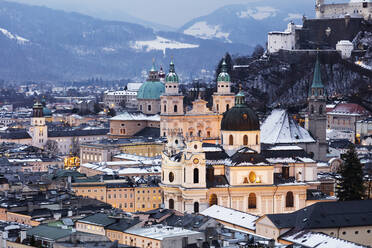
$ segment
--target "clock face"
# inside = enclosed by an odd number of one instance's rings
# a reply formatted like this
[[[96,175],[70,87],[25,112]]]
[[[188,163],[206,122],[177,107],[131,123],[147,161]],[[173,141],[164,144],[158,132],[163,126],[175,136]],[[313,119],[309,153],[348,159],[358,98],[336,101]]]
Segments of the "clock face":
[[[194,164],[198,164],[199,163],[199,159],[197,158],[196,157],[193,161]]]

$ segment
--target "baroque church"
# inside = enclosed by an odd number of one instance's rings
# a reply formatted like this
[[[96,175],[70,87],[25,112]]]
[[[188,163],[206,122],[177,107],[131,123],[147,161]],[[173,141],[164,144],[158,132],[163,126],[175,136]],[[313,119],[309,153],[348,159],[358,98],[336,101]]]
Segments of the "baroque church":
[[[193,102],[193,109],[184,113],[183,98],[178,89],[178,77],[172,62],[165,80],[165,92],[161,97],[161,134],[167,136],[168,142],[162,157],[162,167],[161,184],[164,194],[164,203],[166,208],[188,213],[199,212],[215,204],[258,215],[273,213],[283,213],[292,212],[319,201],[335,199],[320,193],[316,188],[321,184],[317,179],[317,163],[307,151],[302,147],[292,143],[266,145],[261,143],[260,121],[257,115],[245,102],[245,96],[241,90],[236,96],[230,90],[230,77],[227,72],[227,67],[225,62],[218,78],[217,91],[213,96],[213,110],[208,109],[205,101],[200,98]],[[325,99],[321,86],[313,83],[309,97],[309,130],[315,134],[310,134],[304,129],[300,129],[319,147],[311,135],[315,138],[323,138],[322,133],[317,131],[317,128],[323,127]],[[320,76],[319,65],[318,60],[313,78]]]

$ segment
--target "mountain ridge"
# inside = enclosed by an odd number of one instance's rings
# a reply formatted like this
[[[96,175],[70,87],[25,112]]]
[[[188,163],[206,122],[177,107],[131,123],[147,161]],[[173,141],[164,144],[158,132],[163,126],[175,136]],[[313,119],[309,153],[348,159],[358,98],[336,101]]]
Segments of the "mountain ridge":
[[[137,80],[142,80],[143,71],[150,67],[152,58],[156,58],[158,64],[167,67],[171,56],[176,57],[178,73],[186,78],[192,75],[197,76],[202,69],[213,71],[217,62],[226,52],[246,54],[252,51],[252,47],[247,45],[229,44],[214,40],[203,40],[195,37],[168,31],[156,31],[138,24],[115,21],[102,20],[77,13],[73,13],[36,6],[32,6],[4,1],[0,1],[0,27],[10,33],[28,40],[25,44],[19,44],[2,33],[0,33],[1,56],[9,59],[0,61],[0,78],[7,80],[77,80],[98,77],[109,79],[116,79],[131,78]],[[197,56],[199,63],[194,63]]]

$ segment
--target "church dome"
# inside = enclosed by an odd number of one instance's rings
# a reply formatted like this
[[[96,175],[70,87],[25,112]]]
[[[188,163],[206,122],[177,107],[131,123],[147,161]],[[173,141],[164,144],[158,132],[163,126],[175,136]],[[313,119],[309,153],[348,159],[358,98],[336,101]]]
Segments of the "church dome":
[[[173,62],[171,62],[170,65],[169,73],[166,76],[166,82],[170,82],[173,83],[171,82],[178,83],[179,81],[179,79],[177,73],[175,71],[175,66]]]
[[[217,80],[217,82],[229,82],[231,81],[230,76],[227,71],[228,71],[227,68],[227,64],[225,60],[225,58],[222,63],[222,68],[221,72],[218,77]]]
[[[235,106],[223,114],[223,118],[221,122],[221,130],[228,131],[255,131],[260,130],[260,126],[258,117],[254,111],[246,105],[244,100],[245,96],[241,91],[236,95]]]
[[[139,89],[137,96],[137,99],[150,100],[155,100],[160,99],[160,97],[165,91],[165,85],[160,81],[159,77],[159,73],[156,71],[154,62],[149,74],[147,81],[144,83],[142,85]]]
[[[137,99],[146,99],[153,100],[160,99],[160,97],[165,91],[165,87],[163,83],[159,81],[151,82],[153,81],[148,81],[144,83],[143,83],[138,92]]]

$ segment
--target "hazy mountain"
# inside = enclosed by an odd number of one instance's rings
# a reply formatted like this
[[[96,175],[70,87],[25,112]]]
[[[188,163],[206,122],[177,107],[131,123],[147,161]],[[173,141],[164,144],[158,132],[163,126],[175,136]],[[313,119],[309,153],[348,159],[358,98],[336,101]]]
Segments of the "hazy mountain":
[[[185,76],[198,75],[201,69],[213,70],[218,61],[226,52],[244,54],[251,52],[252,48],[246,45],[229,44],[214,40],[205,40],[174,32],[158,32],[140,25],[115,21],[106,21],[79,14],[53,10],[43,7],[37,7],[0,1],[0,57],[0,78],[8,80],[47,80],[80,79],[95,77],[111,79],[139,77],[144,69],[150,69],[152,58],[156,58],[158,65],[168,65],[171,56],[174,56],[178,73]]]
[[[264,0],[254,2],[247,4],[235,5],[231,5],[223,7],[206,16],[199,17],[185,24],[179,31],[183,33],[206,39],[212,39],[221,40],[225,42],[238,43],[253,45],[259,43],[263,45],[267,42],[267,33],[270,31],[283,31],[291,20],[298,24],[302,24],[302,17],[304,15],[312,19],[315,15],[315,0],[298,1],[288,0]]]

